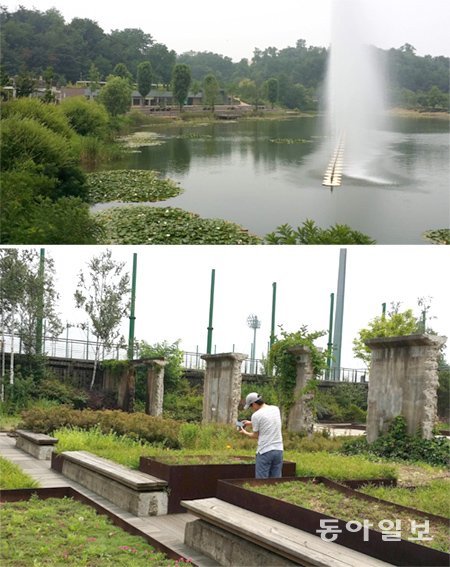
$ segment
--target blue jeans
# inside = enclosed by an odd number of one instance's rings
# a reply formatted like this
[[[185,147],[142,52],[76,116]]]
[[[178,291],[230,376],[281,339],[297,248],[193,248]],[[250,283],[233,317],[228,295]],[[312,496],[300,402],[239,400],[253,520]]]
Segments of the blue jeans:
[[[258,453],[256,455],[255,478],[278,478],[282,476],[283,452],[282,450],[272,450],[262,454]]]

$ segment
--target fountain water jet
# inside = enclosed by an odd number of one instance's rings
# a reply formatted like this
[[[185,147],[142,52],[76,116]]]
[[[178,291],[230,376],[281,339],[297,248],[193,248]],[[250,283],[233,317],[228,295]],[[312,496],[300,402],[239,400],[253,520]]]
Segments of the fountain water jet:
[[[363,6],[365,0],[334,0],[332,18],[332,42],[328,64],[327,83],[327,126],[330,143],[329,151],[333,153],[322,184],[331,187],[341,185],[341,178],[329,175],[335,171],[350,177],[369,179],[375,182],[373,164],[382,152],[379,130],[385,119],[383,115],[384,107],[384,82],[376,57],[375,48],[368,46],[370,26],[364,21]]]

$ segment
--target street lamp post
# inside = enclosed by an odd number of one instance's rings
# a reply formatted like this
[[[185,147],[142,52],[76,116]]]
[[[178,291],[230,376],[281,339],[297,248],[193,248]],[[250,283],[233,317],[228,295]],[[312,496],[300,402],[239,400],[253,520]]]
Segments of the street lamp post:
[[[252,314],[248,316],[247,321],[248,326],[254,330],[253,341],[251,356],[251,373],[254,374],[255,372],[256,345],[256,330],[261,327],[261,322],[256,315]]]

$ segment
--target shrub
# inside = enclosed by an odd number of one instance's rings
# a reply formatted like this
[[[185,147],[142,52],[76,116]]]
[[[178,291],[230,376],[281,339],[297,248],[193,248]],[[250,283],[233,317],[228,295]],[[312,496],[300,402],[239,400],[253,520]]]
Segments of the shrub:
[[[450,443],[448,439],[444,438],[434,438],[429,440],[407,434],[406,419],[402,416],[397,416],[392,422],[390,427],[386,434],[382,435],[375,441],[369,444],[365,438],[362,438],[344,443],[342,449],[342,453],[349,455],[364,453],[375,455],[381,457],[398,460],[413,461],[420,461],[439,466],[448,466],[449,462],[449,455]]]
[[[37,394],[40,398],[57,401],[61,404],[71,405],[76,409],[80,409],[86,406],[87,401],[87,397],[85,393],[68,384],[66,384],[56,379],[47,378],[47,379],[41,381],[37,389]]]
[[[70,138],[75,134],[72,129],[66,116],[61,112],[61,108],[53,105],[46,104],[35,98],[17,98],[2,105],[1,114],[3,119],[11,117],[15,119],[22,117],[33,119],[54,132],[66,138]]]
[[[67,118],[72,128],[81,136],[92,136],[103,137],[105,136],[108,123],[108,114],[104,106],[94,101],[89,101],[83,97],[71,97],[63,101],[61,105],[61,110]]]

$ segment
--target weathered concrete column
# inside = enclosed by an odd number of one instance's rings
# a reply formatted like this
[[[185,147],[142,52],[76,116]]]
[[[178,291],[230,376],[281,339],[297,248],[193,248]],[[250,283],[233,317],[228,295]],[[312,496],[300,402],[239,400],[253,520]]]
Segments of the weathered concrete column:
[[[147,369],[147,385],[146,408],[145,410],[146,414],[154,416],[161,416],[163,412],[164,380],[164,368],[167,363],[164,358],[159,359],[155,359],[144,361],[144,363]]]
[[[238,415],[238,406],[241,396],[241,388],[242,378],[241,369],[242,361],[246,359],[247,355],[236,353],[222,353],[224,354],[206,355],[200,357],[206,361],[206,366],[204,378],[203,419],[203,423],[234,423]]]
[[[314,397],[314,393],[310,392],[301,394],[303,390],[309,381],[314,378],[314,374],[310,348],[302,345],[299,345],[288,348],[288,352],[295,356],[296,360],[296,384],[293,395],[294,399],[294,403],[289,412],[287,423],[288,430],[295,432],[305,432],[312,435],[314,422],[314,414],[312,406],[312,401]]]
[[[119,379],[118,392],[118,407],[124,411],[129,412],[134,412],[135,396],[135,384],[136,380],[135,375],[135,368],[130,362],[130,366],[125,367]]]
[[[431,438],[437,410],[438,367],[439,349],[446,341],[446,337],[442,337],[422,334],[405,336],[376,338],[367,340],[365,343],[372,351],[368,397],[367,436],[368,443],[375,441],[379,435],[386,432],[392,419],[400,414],[406,419],[408,434],[420,433],[426,439]]]

